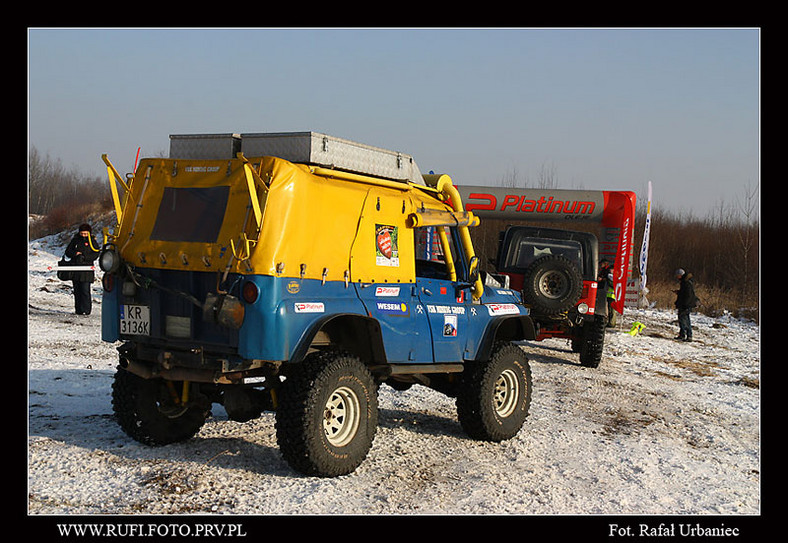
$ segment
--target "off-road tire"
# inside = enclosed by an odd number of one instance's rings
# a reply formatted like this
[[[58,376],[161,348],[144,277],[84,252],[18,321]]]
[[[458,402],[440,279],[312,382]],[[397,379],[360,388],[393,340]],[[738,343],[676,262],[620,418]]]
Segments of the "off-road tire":
[[[347,353],[334,351],[314,352],[305,359],[288,370],[279,395],[279,403],[276,413],[276,432],[278,444],[283,457],[293,469],[307,475],[329,477],[344,475],[354,471],[366,457],[370,449],[377,429],[378,417],[377,386],[370,372],[358,358]]]
[[[140,443],[152,446],[159,446],[184,441],[194,436],[203,425],[210,410],[210,402],[199,400],[186,406],[177,406],[165,381],[161,379],[144,379],[118,367],[112,387],[112,404],[114,413],[120,426],[125,433]],[[180,392],[182,384],[177,382],[174,387]]]
[[[531,307],[533,314],[548,317],[555,316],[567,311],[576,305],[582,293],[583,282],[581,273],[577,266],[570,260],[560,255],[545,255],[534,261],[525,271],[522,294],[524,303]]]
[[[488,360],[469,363],[464,372],[456,401],[459,422],[467,434],[474,439],[497,442],[512,438],[520,431],[528,415],[531,399],[532,384],[530,367],[524,352],[516,345],[509,343],[499,343],[496,347],[492,355]]]
[[[592,368],[597,368],[601,362],[603,351],[607,318],[603,316],[595,316],[593,320],[584,324],[582,331],[583,339],[580,348],[580,361],[582,366]]]

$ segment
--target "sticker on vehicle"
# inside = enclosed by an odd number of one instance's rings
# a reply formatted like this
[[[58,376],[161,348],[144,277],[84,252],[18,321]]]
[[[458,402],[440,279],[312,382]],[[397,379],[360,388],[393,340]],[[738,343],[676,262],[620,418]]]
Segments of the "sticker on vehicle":
[[[376,304],[377,310],[383,313],[396,316],[407,316],[409,312],[407,303],[389,302],[377,302]]]
[[[400,291],[400,287],[391,287],[379,286],[381,287],[376,287],[375,296],[380,297],[394,297],[399,296]]]
[[[399,267],[398,240],[398,227],[389,225],[384,225],[376,224],[375,228],[376,254],[376,265],[380,266]]]
[[[296,313],[323,313],[325,310],[324,304],[321,302],[298,302],[294,304],[294,308]]]
[[[458,318],[456,314],[444,314],[443,337],[456,337],[457,335]]]
[[[501,315],[516,314],[520,314],[520,310],[516,304],[506,303],[502,303],[498,304],[486,304],[486,306],[490,315]]]

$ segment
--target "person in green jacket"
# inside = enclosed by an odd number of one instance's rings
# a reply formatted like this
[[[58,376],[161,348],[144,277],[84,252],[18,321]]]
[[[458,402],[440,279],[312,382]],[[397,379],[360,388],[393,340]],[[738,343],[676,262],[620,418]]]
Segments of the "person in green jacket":
[[[598,289],[605,289],[605,293],[607,305],[608,315],[607,327],[610,328],[615,327],[617,314],[612,305],[615,301],[615,297],[613,275],[613,269],[611,263],[606,259],[601,259],[599,267],[599,271],[597,281],[598,285]]]

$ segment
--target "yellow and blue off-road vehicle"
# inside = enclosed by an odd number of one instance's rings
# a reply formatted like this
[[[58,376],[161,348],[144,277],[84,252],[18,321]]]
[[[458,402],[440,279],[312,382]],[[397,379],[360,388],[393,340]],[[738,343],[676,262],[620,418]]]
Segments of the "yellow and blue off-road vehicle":
[[[102,340],[119,343],[119,365],[113,385],[113,409],[124,432],[151,446],[185,440],[197,434],[214,403],[222,404],[231,420],[249,421],[267,410],[275,411],[277,441],[284,458],[294,469],[311,475],[334,476],[351,472],[366,458],[377,428],[377,389],[383,382],[398,390],[420,383],[456,399],[459,423],[473,438],[495,441],[510,439],[523,427],[533,390],[525,352],[512,342],[536,338],[534,327],[518,293],[480,273],[468,231],[479,219],[464,209],[458,191],[447,175],[421,175],[412,157],[311,132],[306,133],[171,136],[170,158],[142,158],[135,172],[122,179],[105,155],[118,218],[98,258],[103,272]]]

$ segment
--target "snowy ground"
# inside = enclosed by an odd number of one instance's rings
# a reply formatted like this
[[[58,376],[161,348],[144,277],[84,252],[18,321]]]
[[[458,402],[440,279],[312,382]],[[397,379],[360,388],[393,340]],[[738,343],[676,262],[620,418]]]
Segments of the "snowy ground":
[[[110,391],[116,360],[116,345],[100,342],[100,284],[95,282],[93,315],[75,316],[70,284],[59,281],[52,270],[63,250],[63,240],[51,237],[29,243],[28,324],[28,515],[113,514],[229,514],[234,515],[289,514],[642,515],[759,515],[761,510],[760,328],[752,323],[694,315],[695,343],[675,342],[676,326],[672,312],[648,310],[626,312],[619,329],[608,331],[602,365],[596,369],[582,368],[564,340],[527,344],[535,390],[529,418],[516,438],[498,445],[468,440],[457,422],[453,400],[420,386],[403,393],[381,386],[379,428],[370,455],[355,473],[335,479],[309,478],[294,473],[279,456],[270,412],[247,424],[229,421],[220,406],[195,438],[180,444],[151,449],[128,438],[113,420]],[[626,333],[634,319],[647,325],[637,337]]]

